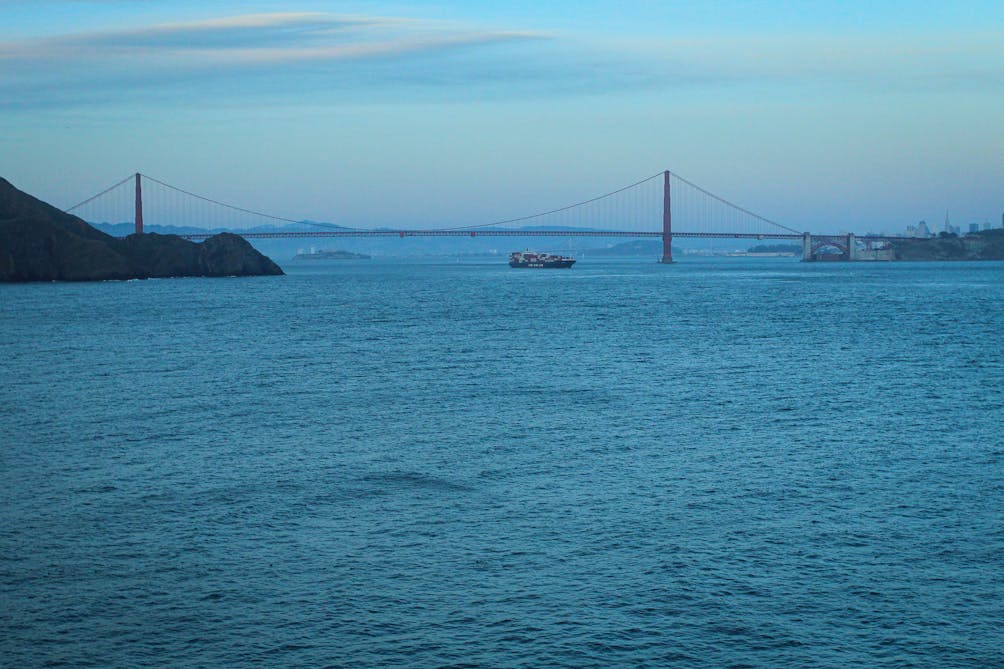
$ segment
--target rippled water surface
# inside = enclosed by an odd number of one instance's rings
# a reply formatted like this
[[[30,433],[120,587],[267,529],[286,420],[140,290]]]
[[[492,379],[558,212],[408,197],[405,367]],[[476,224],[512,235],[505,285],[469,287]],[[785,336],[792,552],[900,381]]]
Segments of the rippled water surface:
[[[1004,663],[1004,264],[801,264],[784,260],[692,261],[674,265],[584,259],[569,271],[511,270],[501,262],[363,261],[291,268],[289,277],[0,286],[0,663],[5,666],[658,667],[720,666],[989,667]]]

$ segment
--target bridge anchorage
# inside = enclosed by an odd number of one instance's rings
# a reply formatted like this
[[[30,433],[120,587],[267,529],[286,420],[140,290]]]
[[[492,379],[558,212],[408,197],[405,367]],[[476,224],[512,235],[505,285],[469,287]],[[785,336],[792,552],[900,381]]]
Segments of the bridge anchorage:
[[[893,259],[890,241],[895,238],[883,236],[866,236],[859,238],[854,233],[847,233],[843,235],[814,235],[804,232],[802,242],[802,262],[835,261],[853,262],[862,261],[887,261]]]
[[[805,233],[755,214],[665,169],[664,171],[605,194],[548,211],[481,224],[431,228],[361,228],[291,219],[229,204],[184,190],[137,172],[67,210],[92,223],[108,223],[120,234],[142,234],[153,226],[159,231],[198,241],[225,230],[250,239],[317,239],[341,237],[547,237],[564,238],[593,237],[640,241],[655,239],[661,241],[660,263],[673,264],[673,239],[741,239],[802,241],[803,260],[848,260],[874,259],[886,237],[855,238],[853,234],[830,235]]]

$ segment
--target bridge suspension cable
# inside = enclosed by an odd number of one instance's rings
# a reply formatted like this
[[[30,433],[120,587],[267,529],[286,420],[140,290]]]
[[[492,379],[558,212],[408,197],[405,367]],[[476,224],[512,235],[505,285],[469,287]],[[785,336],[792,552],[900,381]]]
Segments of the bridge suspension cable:
[[[134,175],[129,175],[115,184],[96,194],[64,210],[65,213],[69,213],[94,201],[121,186],[134,178]]]
[[[605,194],[549,211],[477,225],[435,229],[441,231],[464,230],[477,229],[510,224],[524,221],[564,212],[609,198],[658,178],[663,174],[661,172]]]
[[[737,211],[754,218],[762,222],[796,234],[802,234],[797,230],[763,217],[751,211],[733,203],[670,171],[672,177],[711,198]]]
[[[249,214],[260,217],[288,223],[299,223],[300,221],[264,213],[221,202],[171,185],[152,177],[146,175],[142,175],[143,178],[169,189],[197,199],[205,202],[243,213]]]

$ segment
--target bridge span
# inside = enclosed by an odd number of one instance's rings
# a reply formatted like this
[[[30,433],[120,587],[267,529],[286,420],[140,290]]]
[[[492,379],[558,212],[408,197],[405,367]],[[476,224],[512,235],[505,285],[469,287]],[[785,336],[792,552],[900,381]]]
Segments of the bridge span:
[[[855,261],[859,241],[869,248],[890,241],[892,237],[809,234],[760,216],[666,170],[614,191],[552,210],[483,224],[457,227],[401,228],[360,228],[306,221],[272,215],[207,198],[138,173],[67,209],[92,222],[132,222],[131,233],[142,234],[151,221],[186,239],[200,241],[226,229],[247,239],[397,238],[420,237],[553,237],[660,238],[662,243],[661,263],[673,262],[672,242],[674,238],[737,239],[801,242],[803,259],[816,259],[829,249],[828,257]]]

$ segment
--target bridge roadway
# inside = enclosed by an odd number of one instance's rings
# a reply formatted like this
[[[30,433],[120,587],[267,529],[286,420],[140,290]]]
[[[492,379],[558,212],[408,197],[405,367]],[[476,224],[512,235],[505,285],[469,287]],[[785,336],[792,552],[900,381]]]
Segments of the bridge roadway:
[[[466,230],[461,229],[437,230],[339,230],[233,233],[248,239],[276,239],[358,237],[532,237],[605,237],[636,238],[647,237],[660,238],[664,236],[663,231],[539,230],[494,230],[488,229]],[[805,235],[794,233],[724,233],[702,232],[674,232],[668,236],[683,238],[731,239],[780,240],[802,240]],[[853,236],[858,241],[884,242],[900,238],[888,236],[875,235],[871,236]],[[847,234],[837,235],[811,234],[813,240],[846,240]],[[187,240],[200,241],[212,237],[213,233],[179,235]]]

